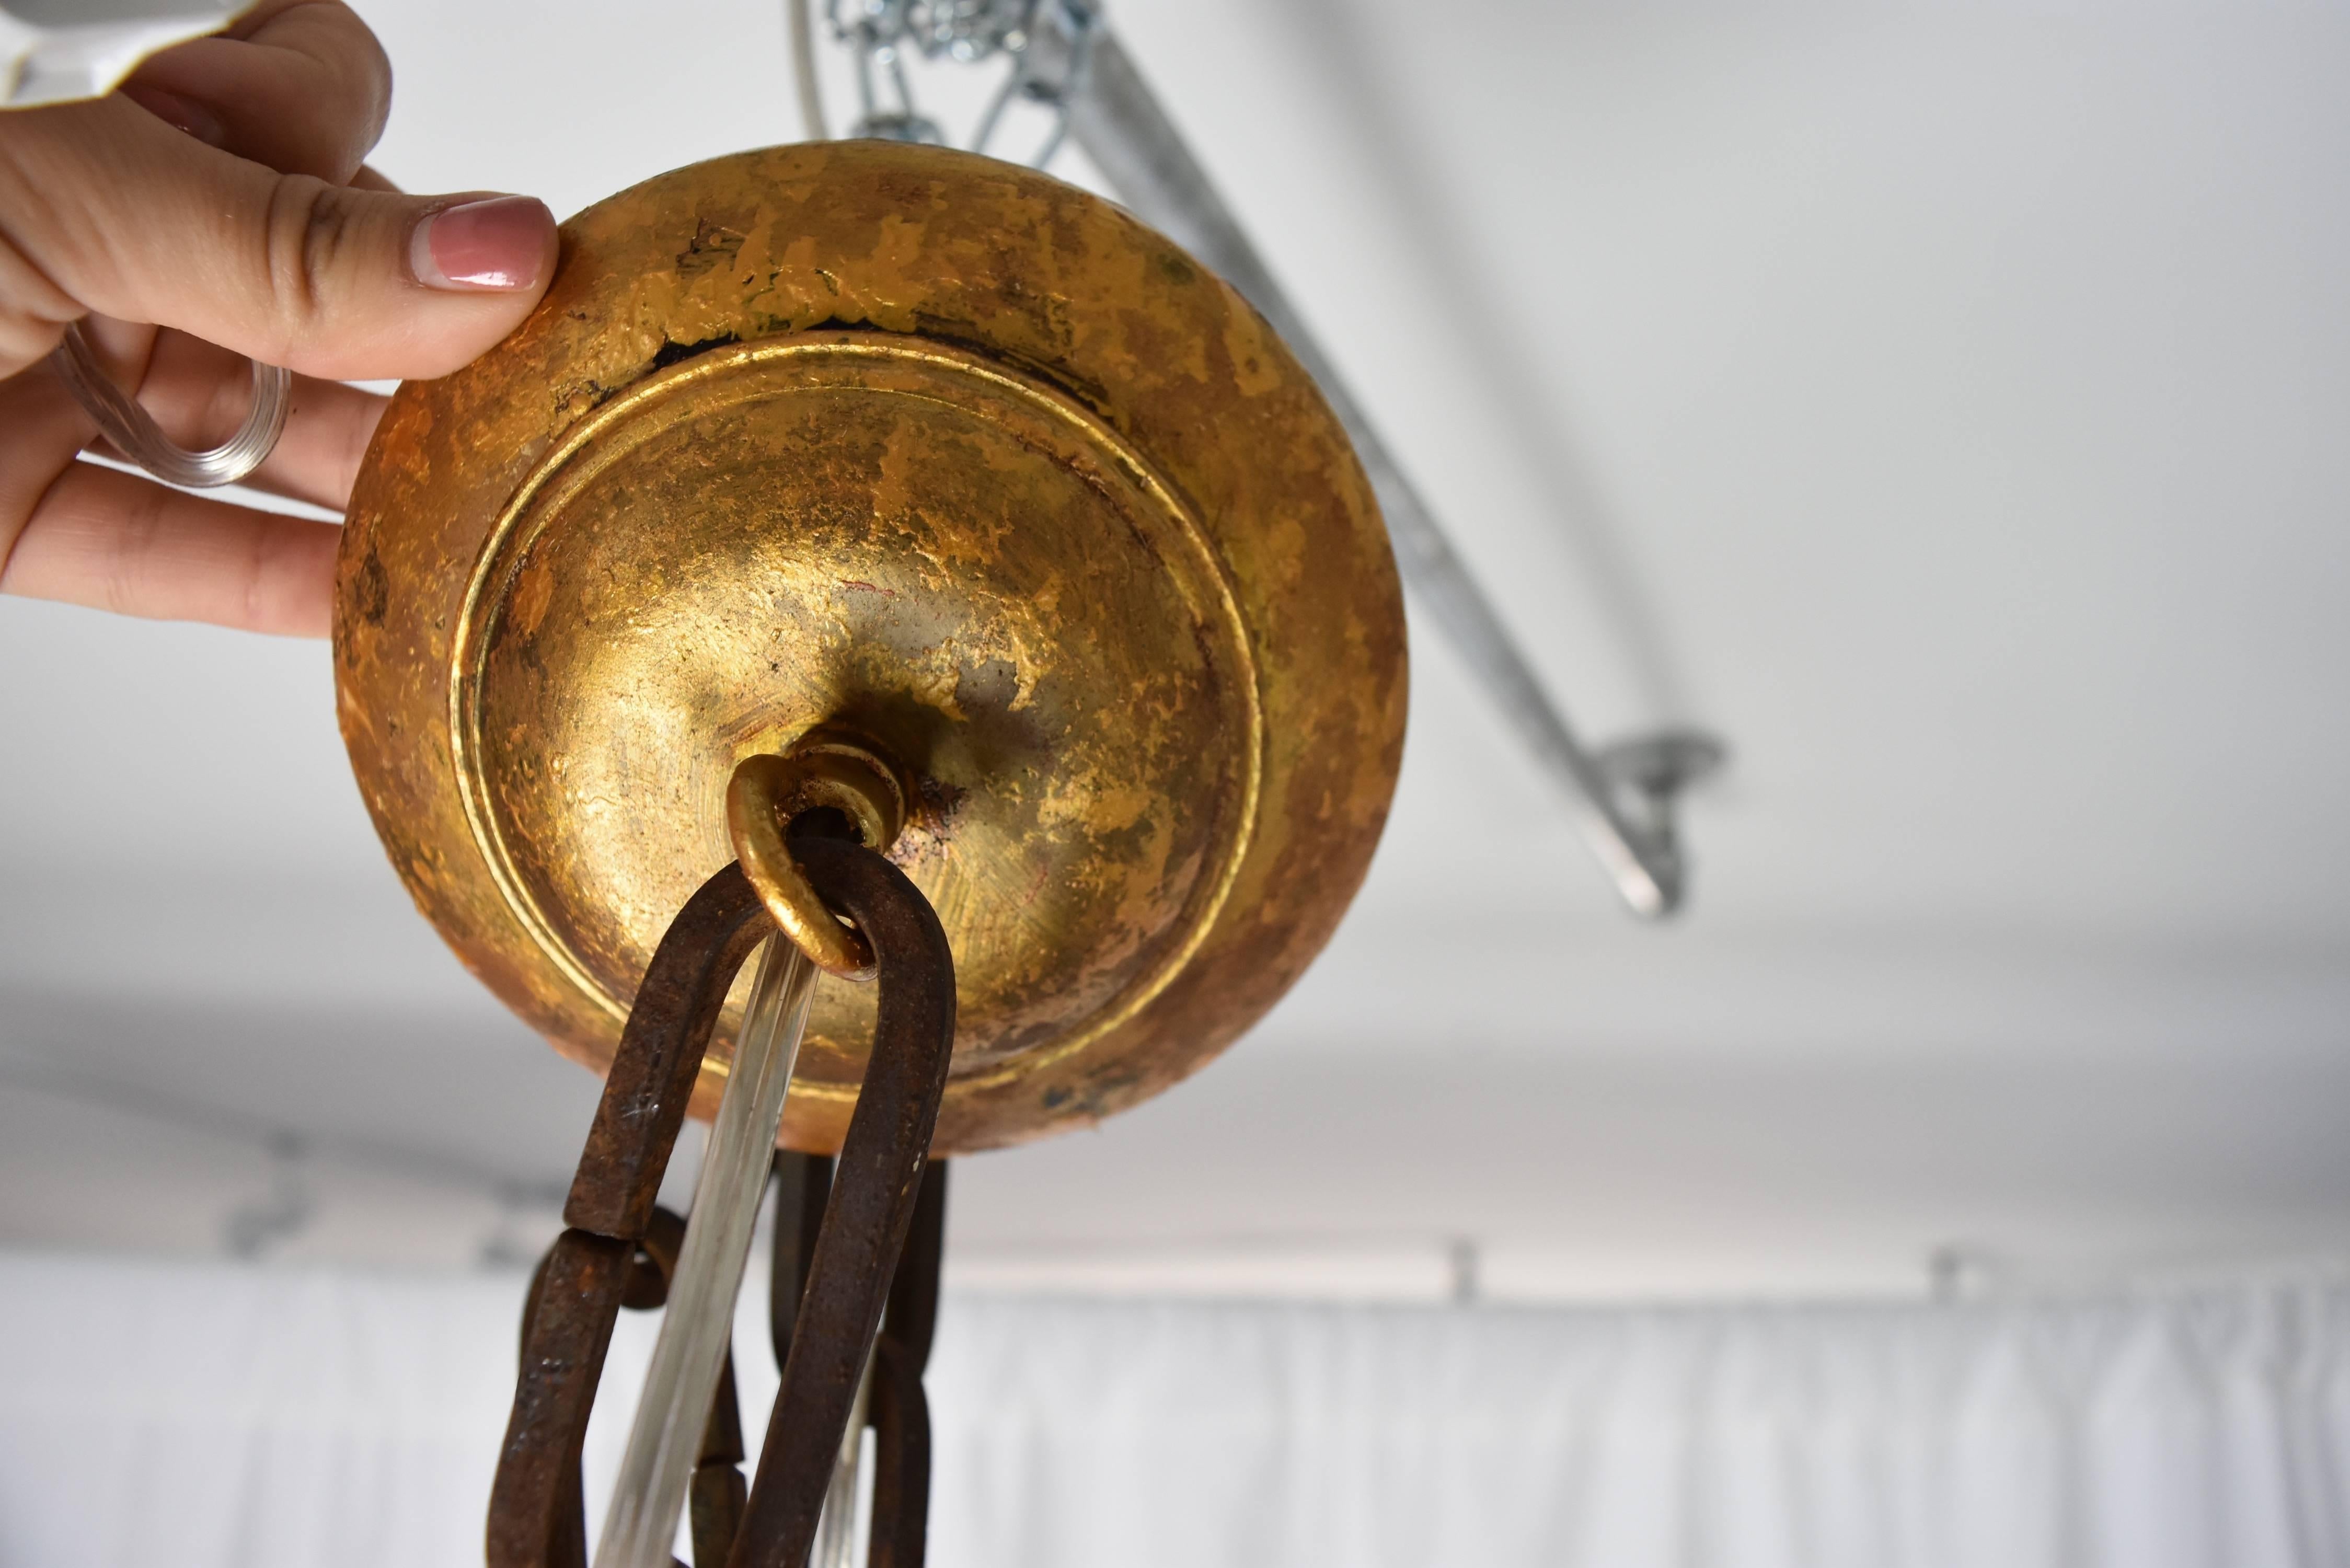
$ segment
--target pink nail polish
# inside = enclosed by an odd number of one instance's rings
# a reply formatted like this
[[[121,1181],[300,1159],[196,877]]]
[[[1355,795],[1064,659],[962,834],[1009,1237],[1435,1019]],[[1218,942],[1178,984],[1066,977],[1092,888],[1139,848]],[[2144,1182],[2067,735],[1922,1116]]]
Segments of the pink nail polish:
[[[552,218],[543,203],[531,197],[505,196],[466,202],[432,213],[418,224],[411,243],[411,265],[418,281],[430,288],[463,291],[509,291],[531,288],[539,284]]]

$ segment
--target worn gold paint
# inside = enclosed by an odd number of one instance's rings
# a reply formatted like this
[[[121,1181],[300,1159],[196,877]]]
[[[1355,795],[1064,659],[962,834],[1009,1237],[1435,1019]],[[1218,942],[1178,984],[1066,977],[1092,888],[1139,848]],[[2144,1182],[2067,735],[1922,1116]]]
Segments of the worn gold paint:
[[[398,393],[359,479],[343,545],[336,632],[339,713],[358,777],[390,856],[423,910],[479,976],[568,1055],[602,1067],[654,943],[692,888],[731,857],[723,800],[735,764],[827,724],[883,753],[912,788],[894,857],[936,905],[957,957],[960,1027],[937,1147],[950,1153],[1030,1138],[1123,1109],[1201,1065],[1275,1000],[1325,941],[1368,864],[1400,760],[1404,635],[1393,566],[1368,489],[1328,409],[1279,341],[1229,288],[1115,207],[1030,171],[940,150],[850,142],[752,152],[670,173],[598,204],[565,226],[562,266],[546,302],[506,344],[465,371]],[[828,981],[819,988],[784,1132],[793,1147],[837,1147],[871,1026],[871,988]],[[706,1112],[723,1076],[723,1043],[696,1096]]]

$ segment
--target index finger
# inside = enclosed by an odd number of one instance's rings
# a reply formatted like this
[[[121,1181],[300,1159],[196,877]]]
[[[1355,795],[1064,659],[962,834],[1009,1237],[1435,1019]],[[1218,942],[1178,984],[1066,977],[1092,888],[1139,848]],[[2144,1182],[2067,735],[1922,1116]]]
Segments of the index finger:
[[[146,61],[121,88],[124,95],[203,140],[283,173],[307,173],[335,184],[348,184],[381,133],[390,103],[391,74],[384,51],[364,22],[339,0],[265,0],[227,32],[176,47]]]

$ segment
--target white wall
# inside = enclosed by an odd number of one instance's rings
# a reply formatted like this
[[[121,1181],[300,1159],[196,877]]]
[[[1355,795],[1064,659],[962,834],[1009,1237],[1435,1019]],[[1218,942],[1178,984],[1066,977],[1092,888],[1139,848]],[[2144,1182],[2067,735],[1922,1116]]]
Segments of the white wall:
[[[1977,1307],[1646,1312],[1076,1303],[950,1294],[930,1376],[936,1455],[930,1560],[945,1568],[2325,1568],[2350,1554],[2350,1288],[2318,1276],[2257,1285]],[[511,1386],[518,1282],[0,1257],[0,1560],[57,1568],[401,1568],[474,1561]],[[623,1314],[586,1467],[593,1532],[650,1345],[650,1318]],[[773,1394],[754,1290],[735,1335],[754,1441]]]

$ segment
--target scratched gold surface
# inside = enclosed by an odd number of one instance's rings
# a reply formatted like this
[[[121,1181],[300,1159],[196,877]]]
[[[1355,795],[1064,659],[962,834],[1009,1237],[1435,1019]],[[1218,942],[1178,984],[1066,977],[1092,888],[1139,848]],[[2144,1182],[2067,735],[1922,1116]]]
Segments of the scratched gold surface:
[[[567,1055],[600,1069],[654,943],[691,890],[728,858],[723,792],[735,761],[827,722],[865,736],[914,783],[914,812],[893,856],[938,907],[958,960],[959,1035],[937,1147],[947,1154],[1024,1140],[1107,1116],[1196,1071],[1275,1001],[1324,943],[1368,865],[1399,763],[1406,682],[1402,613],[1382,527],[1345,438],[1308,379],[1246,304],[1180,250],[1107,203],[1030,171],[942,150],[838,142],[746,153],[671,172],[596,205],[566,225],[558,278],[539,310],[502,348],[454,377],[401,388],[366,460],[343,543],[336,630],[338,711],[357,776],[390,855],[424,913],[485,983]],[[827,980],[819,988],[784,1129],[792,1147],[837,1147],[871,1025],[871,989]],[[705,1115],[723,1080],[723,1038],[696,1095]]]

